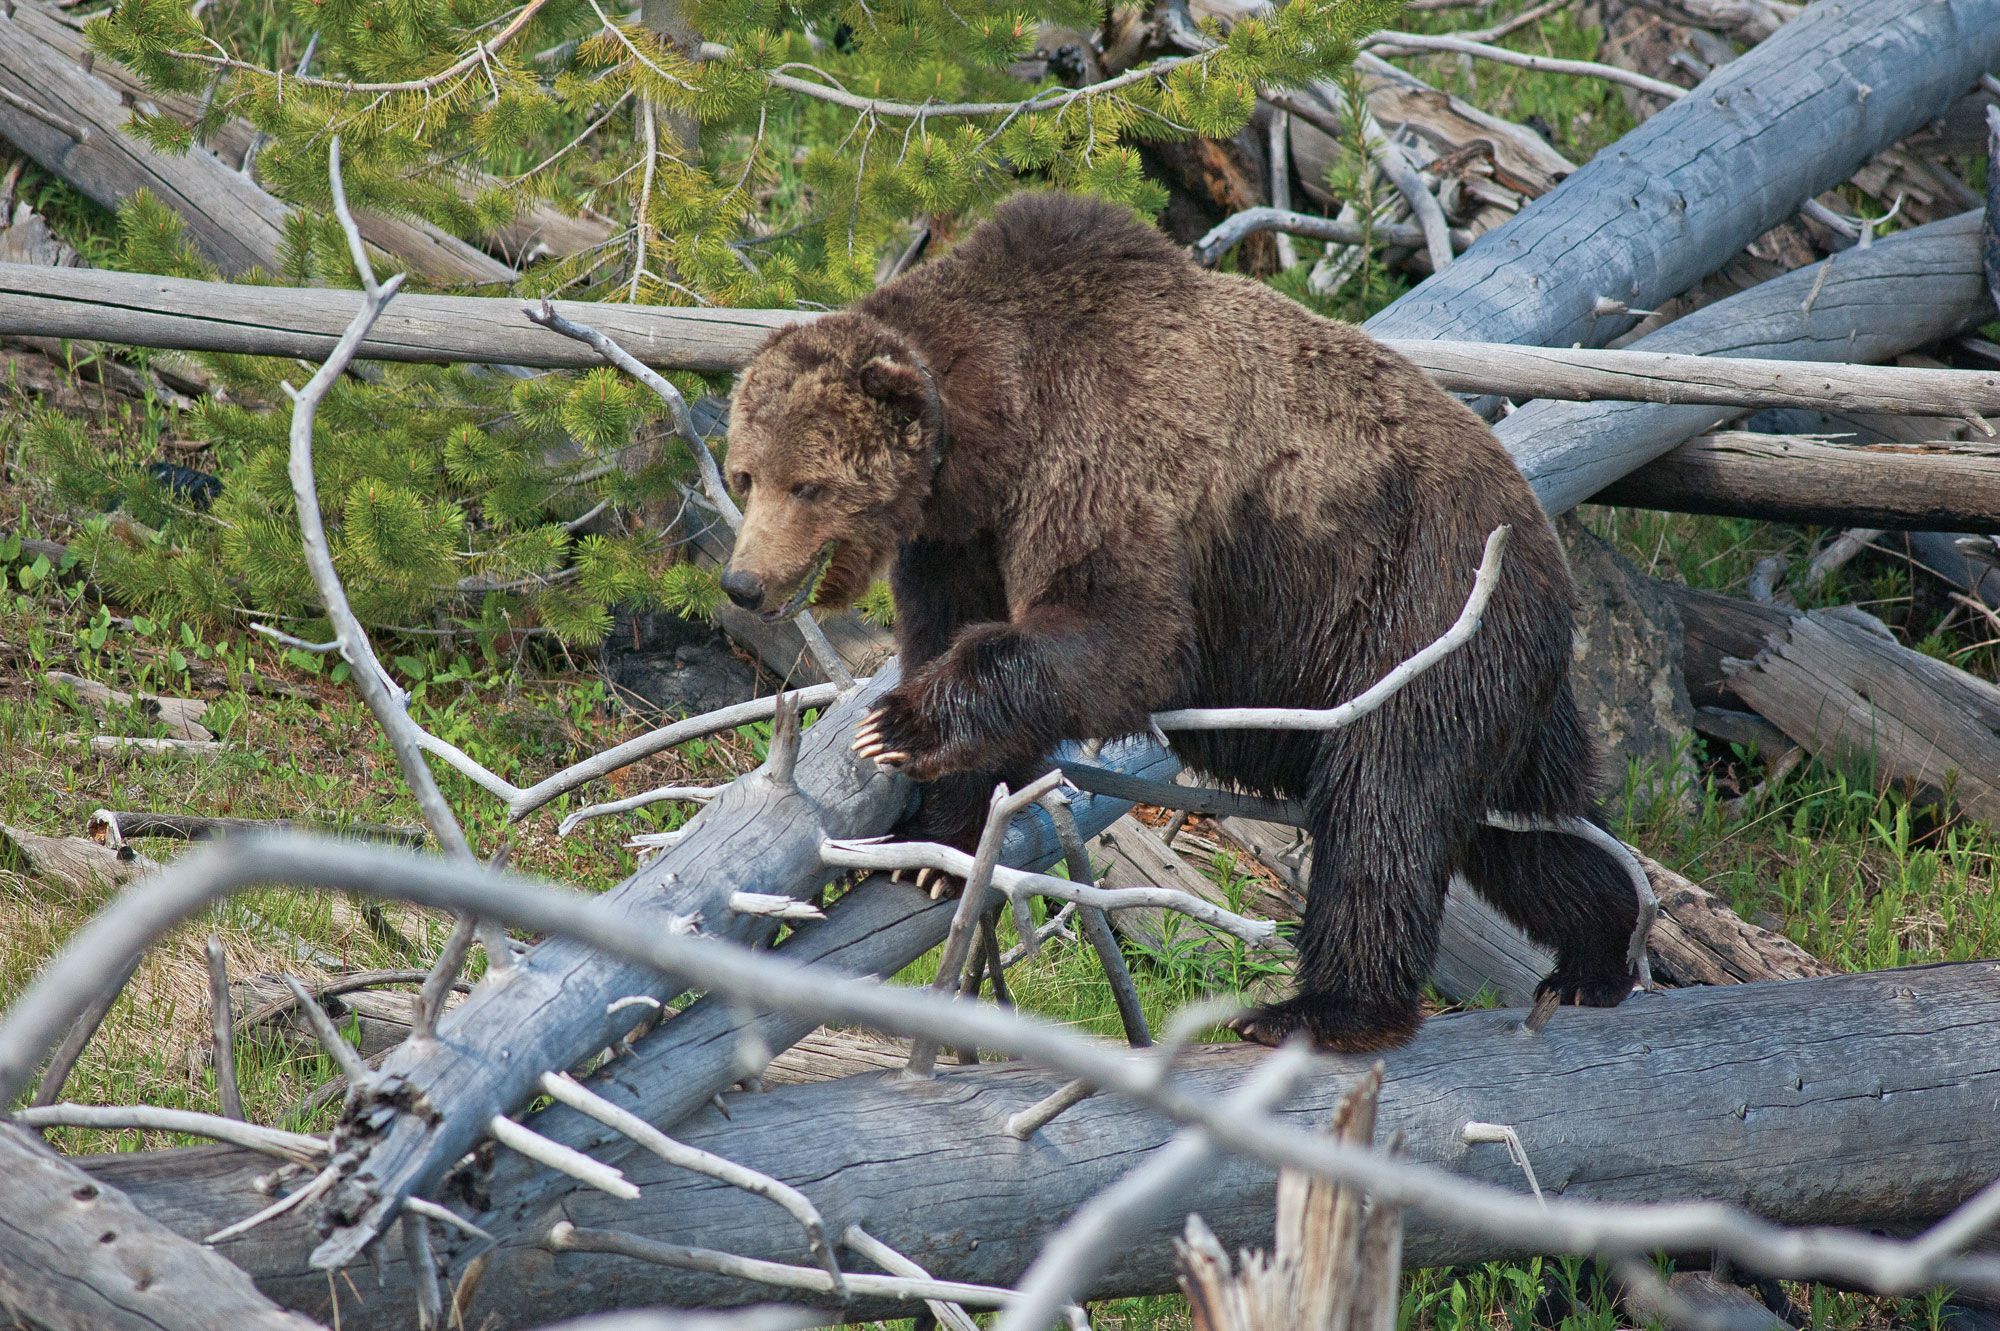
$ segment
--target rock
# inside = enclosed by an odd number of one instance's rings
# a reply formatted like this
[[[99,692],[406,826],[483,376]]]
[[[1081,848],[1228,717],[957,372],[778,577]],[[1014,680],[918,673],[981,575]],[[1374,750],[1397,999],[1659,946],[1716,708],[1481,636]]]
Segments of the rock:
[[[756,669],[738,657],[719,628],[662,612],[636,612],[616,610],[613,627],[600,648],[600,664],[607,678],[623,695],[672,716],[694,715],[738,703],[757,695]]]
[[[1567,552],[1577,594],[1573,671],[1579,706],[1602,750],[1606,782],[1615,790],[1634,760],[1644,765],[1650,782],[1685,791],[1690,778],[1694,712],[1680,668],[1683,632],[1677,608],[1644,575],[1573,516],[1565,515],[1556,525]]]

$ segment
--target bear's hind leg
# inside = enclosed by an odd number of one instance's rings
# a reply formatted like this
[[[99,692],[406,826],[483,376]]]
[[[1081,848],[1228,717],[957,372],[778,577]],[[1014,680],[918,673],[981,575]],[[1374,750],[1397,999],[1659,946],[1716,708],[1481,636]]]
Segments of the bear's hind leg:
[[[1437,950],[1444,897],[1479,784],[1463,763],[1441,753],[1422,754],[1379,713],[1353,729],[1331,737],[1313,795],[1312,868],[1299,944],[1295,998],[1243,1014],[1230,1024],[1244,1039],[1272,1046],[1301,1030],[1323,1048],[1354,1053],[1384,1049],[1405,1043],[1421,1025],[1420,999]]]
[[[1482,824],[1471,837],[1461,869],[1474,888],[1533,939],[1556,950],[1558,964],[1537,990],[1563,1002],[1594,1006],[1614,1006],[1632,991],[1637,975],[1626,959],[1639,910],[1636,888],[1622,865],[1580,835],[1563,832],[1516,832]],[[1590,793],[1591,746],[1565,681],[1515,778],[1500,785],[1495,797],[1499,812],[1546,821],[1579,818],[1600,826]]]

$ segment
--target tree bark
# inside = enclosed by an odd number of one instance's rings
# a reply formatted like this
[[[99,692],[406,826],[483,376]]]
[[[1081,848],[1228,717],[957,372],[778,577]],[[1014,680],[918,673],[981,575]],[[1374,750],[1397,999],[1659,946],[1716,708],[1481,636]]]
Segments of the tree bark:
[[[0,1306],[22,1322],[51,1331],[209,1331],[223,1325],[238,1331],[316,1331],[317,1322],[272,1303],[237,1265],[198,1241],[206,1232],[182,1235],[156,1220],[120,1190],[55,1154],[31,1131],[0,1122],[0,1254]]]
[[[158,153],[124,130],[134,102],[151,103],[193,121],[196,109],[191,99],[150,93],[112,62],[90,59],[81,34],[36,0],[17,0],[0,20],[0,88],[85,134],[81,139],[12,103],[0,99],[0,135],[106,209],[115,209],[140,188],[148,188],[181,215],[197,248],[227,274],[240,275],[255,267],[276,272],[288,206],[202,146],[177,157]],[[365,238],[427,280],[446,282],[506,282],[516,276],[512,268],[428,223],[365,211],[358,220]]]
[[[1968,213],[1905,232],[1771,280],[1693,312],[1630,345],[1632,350],[1787,359],[1881,360],[1977,325],[1991,314],[1979,253],[1980,213]],[[1507,445],[1549,511],[1555,514],[1585,500],[1627,473],[1740,413],[1722,407],[1540,401],[1529,404],[1495,425],[1495,434]]]
[[[1926,0],[1839,0],[1815,5],[1609,148],[1451,264],[1369,321],[1368,330],[1381,338],[1466,338],[1556,346],[1601,345],[1634,325],[1637,315],[1597,313],[1601,297],[1648,310],[1694,284],[1815,195],[1846,179],[1871,155],[1943,114],[2000,56],[2000,7]]]
[[[1728,431],[1695,437],[1598,492],[1591,502],[1698,513],[1846,527],[1858,526],[1922,531],[1975,526],[1992,522],[2000,510],[2000,448],[1948,441],[1925,445],[1859,444],[1801,436]]]
[[[2000,1051],[1986,1035],[2000,1016],[1992,962],[1726,988],[1699,988],[1634,999],[1617,1010],[1561,1009],[1539,1035],[1521,1030],[1518,1013],[1474,1012],[1433,1018],[1410,1046],[1387,1055],[1378,1133],[1404,1133],[1411,1158],[1525,1192],[1503,1148],[1461,1142],[1468,1120],[1512,1125],[1520,1135],[1543,1188],[1556,1195],[1615,1202],[1718,1197],[1782,1223],[1898,1227],[1934,1219],[1988,1181],[2000,1136],[1989,1102],[2000,1077]],[[1172,1126],[1111,1096],[1085,1100],[1024,1143],[999,1134],[1005,1118],[1055,1089],[1057,1078],[1015,1065],[982,1065],[917,1083],[872,1075],[730,1098],[731,1119],[702,1111],[675,1134],[801,1188],[836,1232],[854,1222],[943,1278],[1011,1283],[1064,1216],[1170,1138]],[[753,1286],[609,1257],[545,1253],[533,1232],[514,1235],[488,1257],[465,1322],[509,1327],[614,1307],[753,1302],[767,1293]],[[768,1203],[635,1156],[624,1167],[643,1195],[634,1203],[578,1192],[563,1211],[576,1225],[623,1228],[655,1238],[793,1262],[809,1261],[799,1226]],[[1134,1234],[1090,1297],[1159,1292],[1172,1287],[1171,1240],[1186,1212],[1200,1212],[1229,1250],[1270,1243],[1272,1172],[1233,1157],[1189,1183],[1173,1220]],[[91,1158],[88,1168],[180,1233],[206,1232],[248,1210],[247,1182],[262,1166],[224,1147]],[[327,1279],[298,1262],[310,1224],[290,1215],[225,1248],[280,1303],[325,1315]],[[1520,1257],[1531,1240],[1503,1241],[1454,1229],[1450,1217],[1409,1211],[1406,1259],[1415,1267]],[[406,1325],[411,1298],[399,1254],[387,1253],[384,1290],[373,1279],[340,1285],[343,1328],[376,1331]],[[1359,1060],[1327,1060],[1283,1112],[1304,1127],[1317,1126],[1366,1066]],[[1195,1091],[1224,1094],[1263,1052],[1219,1047],[1191,1052],[1181,1074]],[[841,1311],[850,1320],[899,1315],[896,1309],[863,1301]]]

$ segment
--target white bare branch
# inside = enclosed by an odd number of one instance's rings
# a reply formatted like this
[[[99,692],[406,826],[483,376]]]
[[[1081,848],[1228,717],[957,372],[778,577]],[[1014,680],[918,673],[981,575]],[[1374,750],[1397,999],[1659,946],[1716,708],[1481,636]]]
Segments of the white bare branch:
[[[15,1110],[9,1117],[26,1127],[69,1127],[106,1130],[157,1131],[212,1138],[293,1163],[310,1165],[322,1162],[331,1148],[320,1138],[202,1112],[143,1105],[106,1106],[60,1103]]]
[[[1331,709],[1263,708],[1193,708],[1154,713],[1152,722],[1162,730],[1256,729],[1329,731],[1344,728],[1381,707],[1415,678],[1464,645],[1476,634],[1498,581],[1511,529],[1503,524],[1487,537],[1470,594],[1456,620],[1441,636],[1387,673],[1383,678],[1354,699]]]
[[[1034,873],[996,864],[991,871],[991,882],[1011,899],[1031,894],[1106,911],[1140,908],[1161,908],[1176,911],[1209,926],[1231,934],[1254,946],[1269,946],[1278,940],[1274,922],[1249,919],[1184,891],[1158,887],[1094,888],[1050,875]],[[975,859],[962,851],[937,843],[827,840],[822,846],[822,861],[832,867],[876,870],[929,869],[967,878],[975,869]]]
[[[721,787],[670,784],[618,800],[590,805],[566,815],[558,826],[558,836],[566,837],[580,824],[591,819],[627,812],[659,802],[678,801],[704,802],[714,797]]]
[[[623,1134],[669,1164],[711,1177],[776,1204],[797,1219],[805,1232],[810,1249],[821,1262],[836,1294],[844,1300],[849,1296],[845,1278],[828,1238],[822,1214],[803,1193],[769,1176],[699,1148],[674,1140],[645,1120],[596,1094],[567,1074],[551,1072],[542,1077],[541,1087],[553,1098]]]
[[[640,1194],[638,1188],[626,1180],[622,1172],[570,1147],[547,1138],[502,1115],[495,1115],[488,1123],[489,1134],[499,1143],[542,1164],[621,1200],[635,1200]]]

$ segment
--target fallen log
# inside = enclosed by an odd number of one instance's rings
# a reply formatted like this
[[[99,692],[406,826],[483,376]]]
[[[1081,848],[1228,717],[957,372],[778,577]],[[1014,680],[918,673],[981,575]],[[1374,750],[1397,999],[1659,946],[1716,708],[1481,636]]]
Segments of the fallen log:
[[[362,210],[355,217],[366,240],[411,264],[419,274],[438,281],[479,282],[507,280],[514,274],[508,269],[546,254],[568,255],[610,239],[616,229],[603,221],[567,215],[545,200],[528,200],[517,215],[483,238],[486,244],[506,261],[501,263],[429,223]],[[128,102],[149,106],[191,125],[202,119],[199,99],[148,88],[124,66],[90,52],[83,36],[61,13],[54,14],[59,26],[41,28],[44,38],[119,92]],[[202,145],[231,169],[244,173],[259,134],[247,120],[228,116],[202,134]],[[467,198],[500,182],[482,173],[468,172],[463,189]]]
[[[52,1331],[100,1331],[108,1327],[142,1326],[160,1331],[210,1331],[220,1325],[247,1331],[316,1331],[316,1322],[273,1304],[238,1266],[198,1241],[205,1235],[176,1233],[147,1214],[114,1186],[91,1177],[74,1162],[60,1158],[30,1130],[0,1122],[0,1177],[7,1179],[0,1212],[0,1302],[19,1322]]]
[[[1382,338],[1464,338],[1559,346],[1600,345],[1633,327],[1637,315],[1693,285],[1822,191],[1848,178],[1869,157],[1944,113],[2000,56],[2000,8],[1937,5],[1926,0],[1848,1],[1814,6],[1631,132],[1456,260],[1369,321],[1369,331]]]
[[[192,122],[199,114],[193,100],[148,93],[128,74],[88,52],[81,35],[58,15],[33,0],[20,0],[0,16],[0,91],[0,136],[103,207],[113,210],[141,188],[150,189],[182,217],[197,248],[225,272],[237,276],[255,268],[278,272],[288,206],[202,146],[180,155],[161,154],[124,130],[136,102],[151,102]],[[430,224],[373,212],[360,219],[364,237],[428,280],[459,283],[511,281],[514,269]]]
[[[1599,491],[1591,502],[1675,511],[1846,527],[1857,526],[1925,531],[1981,525],[2000,513],[2000,446],[1949,441],[1915,445],[1841,442],[1810,436],[1725,431],[1695,437]]]
[[[1911,230],[1800,269],[1699,309],[1633,343],[1629,349],[1706,355],[1743,355],[1784,360],[1829,356],[1865,361],[1885,359],[1983,322],[1991,313],[1979,252],[1980,213],[1968,213]],[[1494,427],[1552,514],[1564,511],[1686,440],[1715,428],[1738,413],[1718,407],[1619,403],[1580,404],[1545,401],[1525,405]]]
[[[1681,614],[1685,630],[1684,671],[1692,700],[1706,707],[1751,707],[1811,752],[1834,762],[1856,765],[1880,781],[1901,783],[1930,797],[1945,792],[1970,814],[2000,820],[2000,688],[1899,644],[1871,626],[1837,609],[1806,612],[1662,584]]]
[[[2000,372],[1872,367],[1829,359],[1804,363],[1814,349],[1845,354],[1850,344],[1830,336],[1792,335],[1769,346],[1748,339],[1739,345],[1764,357],[1679,353],[1664,332],[1622,351],[1535,348],[1488,342],[1390,339],[1386,342],[1451,391],[1558,400],[1710,404],[1744,409],[1788,407],[1934,415],[2000,414]],[[353,293],[335,290],[247,286],[101,271],[0,264],[0,335],[51,336],[168,348],[313,358],[329,351],[353,313]],[[538,368],[578,368],[601,363],[593,350],[524,324],[520,302],[506,297],[399,296],[362,344],[361,357],[397,361],[513,364]],[[648,365],[713,372],[739,368],[773,329],[815,317],[799,312],[558,302],[558,313],[592,323]],[[1945,312],[1918,309],[1859,346],[1866,353],[1878,344],[1900,350],[1945,334],[1920,337],[1957,310],[1957,232],[1936,248],[1906,249],[1900,235],[1846,260],[1841,277],[1931,279],[1882,303],[1885,311],[1936,297]],[[1734,315],[1769,321],[1782,300],[1795,320],[1805,283],[1828,280],[1817,267],[1735,297]],[[1823,298],[1823,330],[1850,327],[1857,313],[1838,305],[1850,282]],[[1926,259],[1943,265],[1935,274],[1914,266]],[[1977,228],[1976,218],[1935,225]]]
[[[1411,1158],[1526,1192],[1503,1148],[1463,1142],[1468,1121],[1515,1127],[1547,1193],[1596,1200],[1726,1199],[1779,1222],[1903,1226],[1932,1220],[1989,1180],[2000,1131],[1987,1107],[2000,1081],[2000,1051],[1984,1034],[2000,1016],[1995,964],[1970,963],[1731,988],[1699,988],[1634,999],[1617,1010],[1561,1009],[1538,1035],[1521,1030],[1519,1012],[1471,1012],[1432,1019],[1410,1047],[1387,1054],[1378,1131],[1404,1134]],[[836,1231],[855,1222],[941,1278],[1011,1284],[1066,1215],[1172,1137],[1174,1126],[1109,1095],[1082,1101],[1023,1143],[999,1133],[1008,1116],[1050,1093],[1061,1079],[1014,1065],[983,1065],[917,1083],[873,1075],[731,1098],[729,1120],[707,1111],[683,1124],[676,1135],[804,1190]],[[539,1233],[522,1233],[488,1253],[465,1310],[466,1322],[504,1328],[613,1306],[737,1304],[765,1296],[757,1286],[617,1258],[542,1250]],[[805,1242],[795,1222],[765,1202],[637,1156],[625,1168],[642,1193],[631,1203],[578,1192],[563,1212],[578,1227],[606,1227],[773,1260],[802,1261]],[[193,1235],[240,1217],[246,1182],[265,1166],[228,1147],[96,1157],[81,1162],[170,1228]],[[1272,1172],[1233,1157],[1190,1181],[1175,1210],[1201,1213],[1228,1249],[1270,1242]],[[297,1262],[310,1226],[289,1215],[266,1226],[278,1235],[226,1248],[276,1301],[322,1316],[330,1311],[325,1276]],[[1171,1289],[1171,1240],[1180,1217],[1133,1235],[1091,1298]],[[1450,1217],[1410,1211],[1406,1258],[1411,1266],[1497,1261],[1529,1251],[1454,1232]],[[343,1328],[370,1331],[407,1325],[409,1287],[399,1254],[386,1253],[382,1289],[373,1279],[339,1287]],[[1323,1060],[1285,1117],[1317,1125],[1364,1071],[1363,1060]],[[1180,1075],[1192,1090],[1223,1094],[1265,1053],[1237,1047],[1192,1051]],[[861,1300],[837,1314],[856,1321],[899,1313],[889,1305]]]

